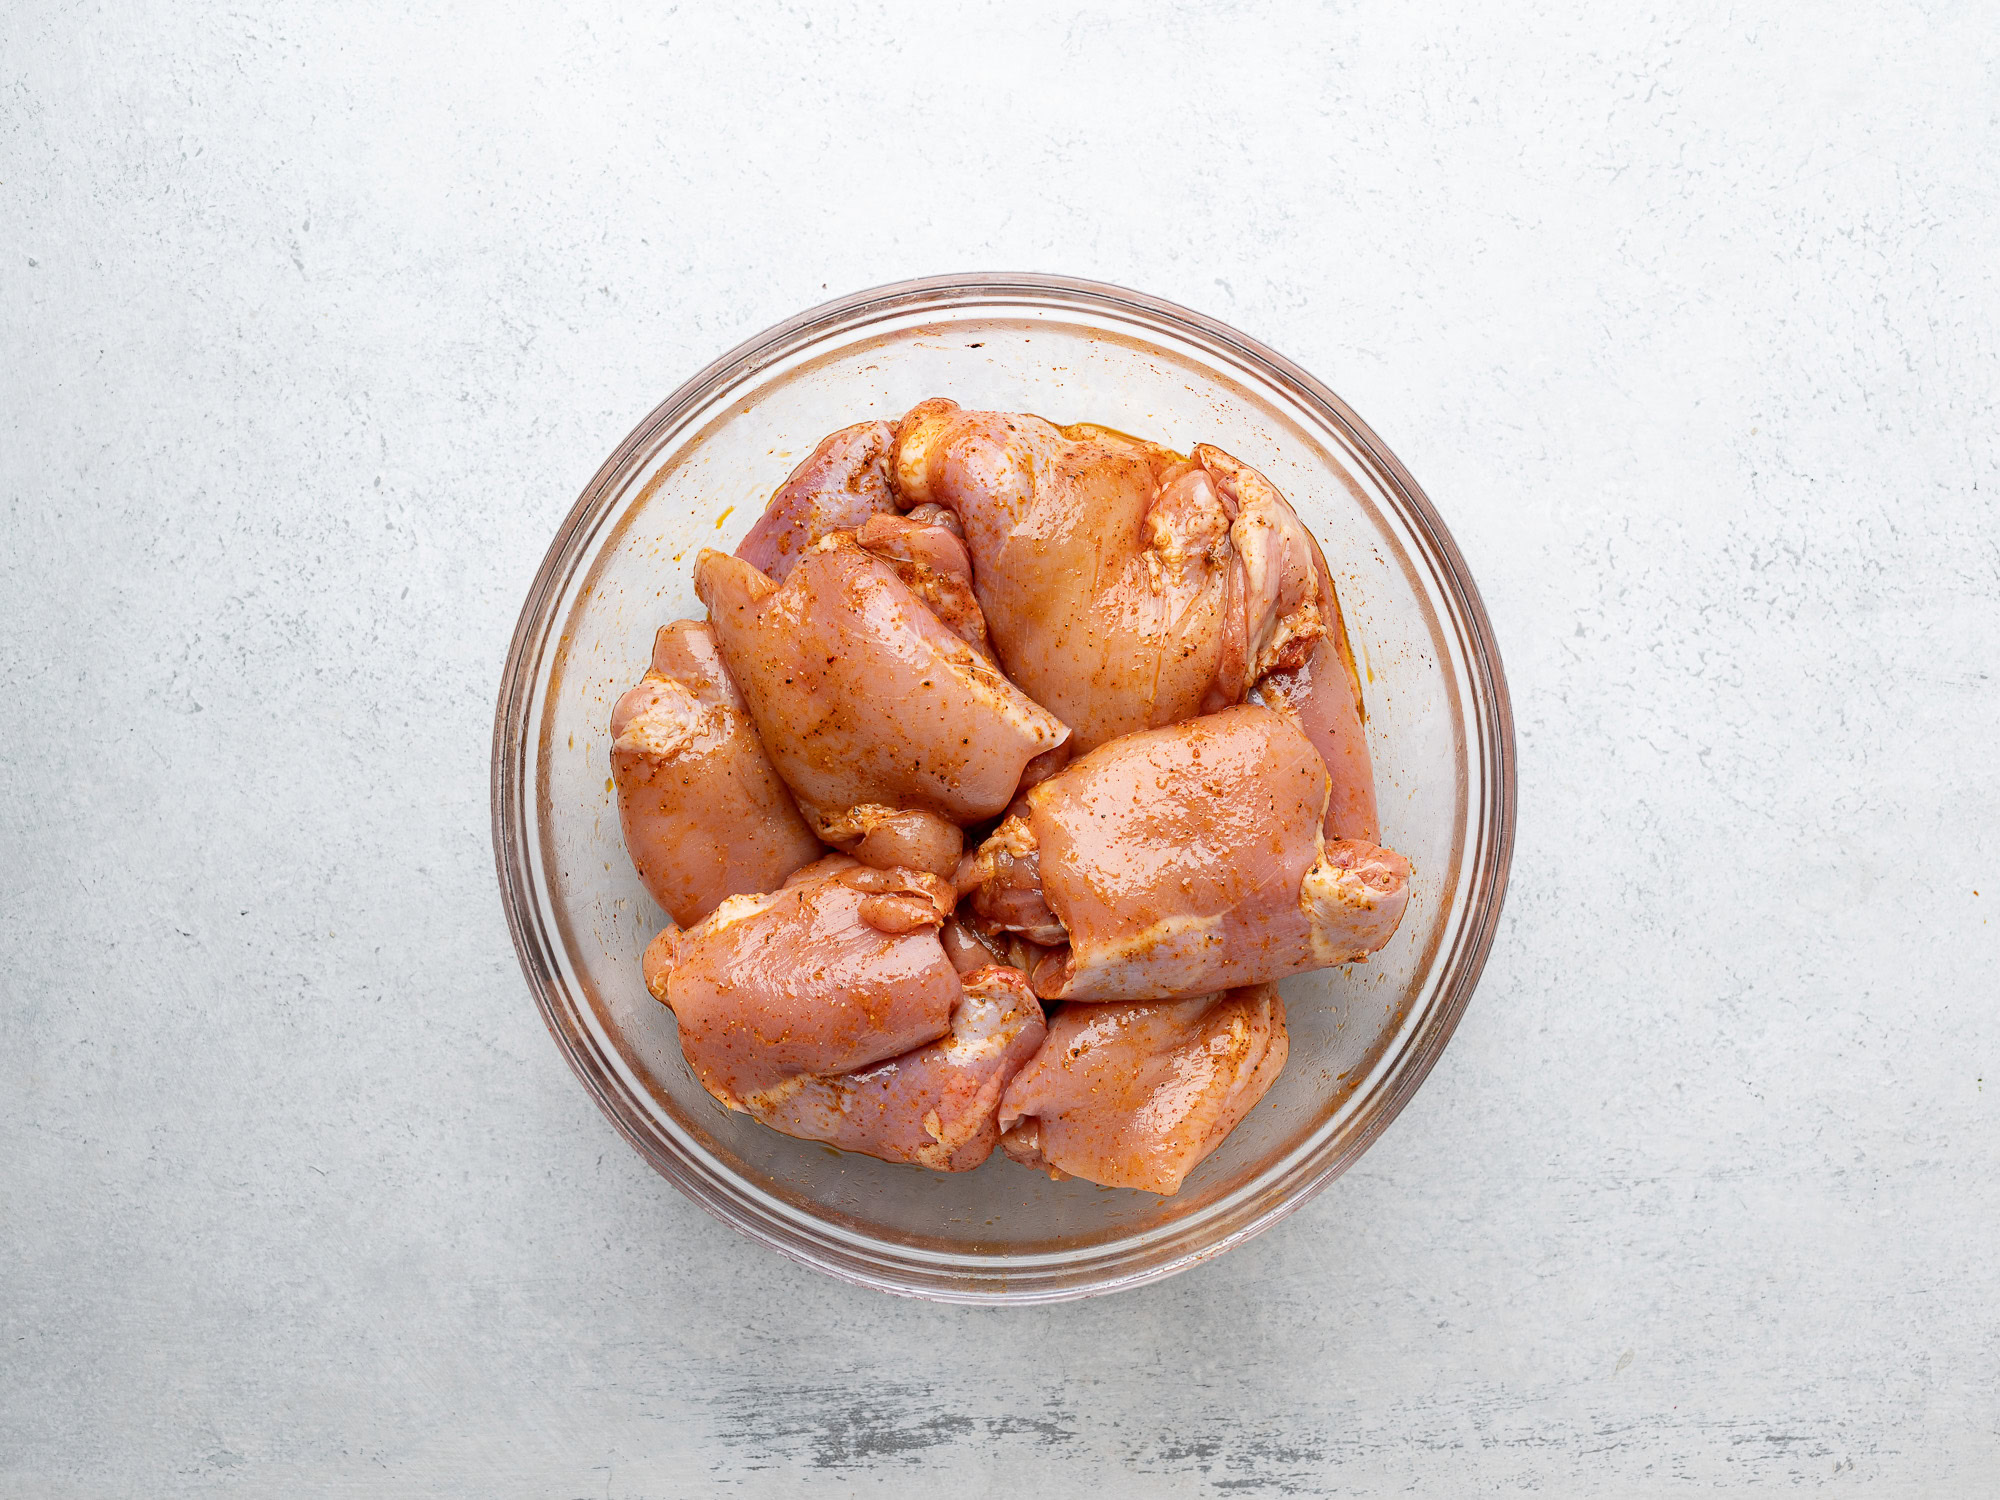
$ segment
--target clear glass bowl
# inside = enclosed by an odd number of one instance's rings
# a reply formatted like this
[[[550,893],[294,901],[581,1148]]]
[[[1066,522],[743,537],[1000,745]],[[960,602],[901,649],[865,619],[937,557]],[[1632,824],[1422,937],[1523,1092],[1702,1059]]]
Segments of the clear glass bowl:
[[[1514,751],[1507,691],[1487,616],[1457,548],[1413,479],[1361,421],[1317,380],[1258,342],[1193,311],[1113,286],[1028,274],[972,274],[902,282],[816,307],[748,341],[696,375],[650,414],[597,472],[555,537],[521,611],[502,681],[495,729],[492,805],[498,878],[520,961],[550,1028],[585,1085],[634,1146],[686,1195],[752,1238],[832,1275],[892,1292],[966,1303],[1051,1301],[1121,1289],[1166,1276],[1242,1242],[1301,1204],[1353,1162],[1400,1111],[1435,1062],[1477,983],[1502,905],[1513,835]],[[892,416],[928,396],[1120,428],[1179,448],[1210,440],[1265,472],[1286,494],[1324,546],[1362,664],[1385,841],[1413,860],[1412,899],[1398,937],[1368,963],[1287,980],[1291,1060],[1268,1096],[1172,1198],[1046,1179],[996,1155],[974,1173],[941,1175],[791,1139],[715,1104],[681,1060],[672,1015],[643,989],[638,959],[662,919],[624,855],[609,767],[607,721],[616,698],[644,672],[657,625],[701,612],[690,582],[698,549],[733,549],[783,475],[827,432],[861,419]]]

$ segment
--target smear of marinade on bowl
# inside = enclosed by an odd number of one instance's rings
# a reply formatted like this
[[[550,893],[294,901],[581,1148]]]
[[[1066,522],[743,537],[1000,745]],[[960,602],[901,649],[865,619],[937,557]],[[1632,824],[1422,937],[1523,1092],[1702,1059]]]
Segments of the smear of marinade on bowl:
[[[995,1151],[1048,1174],[1170,1196],[1274,1084],[1287,1058],[1286,1016],[1273,981],[1310,969],[1363,961],[1393,937],[1407,904],[1409,862],[1381,845],[1359,679],[1329,567],[1314,537],[1267,478],[1208,443],[1185,454],[1102,427],[962,408],[933,398],[894,423],[861,423],[832,434],[784,481],[734,557],[704,550],[694,569],[707,620],[663,623],[648,671],[614,709],[612,761],[628,853],[669,920],[643,956],[646,987],[675,1013],[687,1063],[716,1100],[791,1135],[943,1172],[976,1168]]]

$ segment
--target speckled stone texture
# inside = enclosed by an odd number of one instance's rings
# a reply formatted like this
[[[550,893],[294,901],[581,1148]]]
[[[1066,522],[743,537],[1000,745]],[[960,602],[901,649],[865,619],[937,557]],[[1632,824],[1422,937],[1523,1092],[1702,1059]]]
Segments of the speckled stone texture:
[[[462,1496],[1671,1493],[1752,1485],[1911,1496],[1990,1492],[2000,1460],[2000,897],[1999,26],[1990,5],[1366,6],[886,7],[337,6],[13,4],[0,17],[0,685],[0,1494]],[[839,1286],[742,1240],[672,1192],[601,1119],[549,1040],[516,967],[495,894],[486,805],[490,712],[514,613],[557,521],[603,457],[673,385],[739,338],[829,296],[908,275],[987,266],[1066,271],[1143,288],[1233,321],[1318,372],[1372,423],[1435,497],[1484,590],[1511,673],[1522,763],[1514,889],[1484,985],[1429,1085],[1361,1165],[1291,1221],[1222,1260],[1138,1294],[1014,1314],[917,1305]]]

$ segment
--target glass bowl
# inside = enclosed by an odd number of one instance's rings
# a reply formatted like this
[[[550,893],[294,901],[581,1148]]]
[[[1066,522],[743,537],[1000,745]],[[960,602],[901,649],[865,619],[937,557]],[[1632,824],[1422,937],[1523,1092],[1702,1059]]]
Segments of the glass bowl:
[[[596,473],[556,535],[524,603],[504,671],[494,732],[492,808],[498,877],[519,960],[551,1030],[583,1083],[633,1145],[688,1197],[752,1238],[836,1277],[891,1292],[965,1303],[1049,1302],[1136,1286],[1214,1256],[1269,1226],[1333,1180],[1383,1131],[1433,1067],[1477,983],[1501,910],[1513,837],[1514,751],[1508,695],[1490,624],[1458,549],[1413,479],[1359,418],[1316,379],[1263,345],[1204,315],[1119,287],[1039,274],[967,274],[904,282],[828,302],[755,337],[701,371],[652,412]],[[896,415],[929,395],[1139,433],[1180,450],[1210,440],[1267,474],[1318,536],[1334,573],[1364,682],[1385,842],[1412,859],[1411,902],[1397,938],[1367,963],[1286,980],[1291,1059],[1268,1096],[1172,1198],[1047,1179],[996,1154],[976,1172],[952,1175],[893,1165],[782,1135],[713,1102],[682,1061],[672,1015],[642,987],[639,955],[663,919],[625,859],[609,766],[608,717],[617,697],[645,672],[656,626],[700,613],[690,575],[699,548],[733,549],[775,487],[824,434],[855,421]]]

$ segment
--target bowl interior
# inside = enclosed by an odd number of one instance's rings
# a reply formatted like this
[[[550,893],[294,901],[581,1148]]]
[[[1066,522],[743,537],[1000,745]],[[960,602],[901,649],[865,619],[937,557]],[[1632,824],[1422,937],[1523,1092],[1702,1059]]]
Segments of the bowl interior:
[[[710,369],[647,420],[593,482],[552,550],[517,636],[496,742],[496,812],[502,875],[524,963],[560,1040],[614,1119],[665,1174],[722,1217],[805,1261],[892,1290],[971,1300],[1070,1296],[1164,1274],[1258,1229],[1356,1156],[1428,1070],[1476,976],[1503,886],[1511,796],[1504,692],[1475,594],[1427,504],[1370,435],[1302,375],[1220,326],[1108,288],[957,281],[851,299],[779,329]],[[894,416],[926,396],[1118,427],[1177,447],[1210,440],[1267,473],[1317,534],[1334,571],[1364,681],[1385,841],[1412,859],[1412,900],[1396,940],[1368,962],[1284,982],[1291,1060],[1268,1096],[1172,1199],[1042,1178],[999,1155],[971,1174],[937,1175],[789,1138],[715,1104],[680,1058],[673,1017],[641,985],[638,957],[663,919],[625,859],[608,760],[611,705],[644,671],[658,625],[701,612],[690,578],[700,548],[733,549],[777,484],[826,432],[858,420]]]

